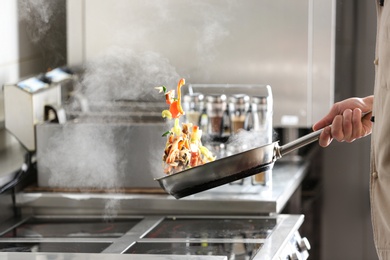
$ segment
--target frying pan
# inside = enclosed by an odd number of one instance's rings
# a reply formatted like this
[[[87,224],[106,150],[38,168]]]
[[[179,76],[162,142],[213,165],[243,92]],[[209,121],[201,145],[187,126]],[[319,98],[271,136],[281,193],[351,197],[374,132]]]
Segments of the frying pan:
[[[291,142],[281,146],[276,142],[229,156],[198,166],[176,173],[155,179],[165,191],[173,196],[177,199],[181,198],[229,183],[268,170],[272,169],[276,160],[289,153],[319,139],[322,129],[301,137]]]

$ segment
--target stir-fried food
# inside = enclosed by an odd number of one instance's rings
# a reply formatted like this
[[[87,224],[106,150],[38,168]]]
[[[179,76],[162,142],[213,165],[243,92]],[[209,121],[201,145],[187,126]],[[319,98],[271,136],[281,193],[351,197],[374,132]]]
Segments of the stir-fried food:
[[[166,102],[169,106],[169,110],[162,111],[162,117],[166,118],[169,120],[174,120],[174,124],[171,130],[163,134],[167,139],[163,155],[164,173],[169,174],[177,172],[215,160],[215,158],[212,154],[201,142],[202,132],[199,127],[190,123],[184,123],[180,124],[179,118],[185,114],[181,106],[181,87],[185,84],[185,80],[181,79],[178,83],[177,88],[177,97],[175,97],[175,90],[167,90],[166,86],[156,87],[159,91],[164,93]]]

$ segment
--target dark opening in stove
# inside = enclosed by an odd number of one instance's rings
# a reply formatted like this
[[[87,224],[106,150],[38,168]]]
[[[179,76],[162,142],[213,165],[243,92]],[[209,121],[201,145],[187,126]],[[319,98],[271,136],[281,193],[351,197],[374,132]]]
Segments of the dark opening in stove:
[[[93,243],[85,242],[87,243],[64,242],[15,242],[6,243],[4,242],[0,244],[0,252],[48,252],[59,253],[63,252],[68,253],[100,253],[112,243]]]
[[[4,234],[0,237],[9,238],[35,238],[58,237],[90,238],[114,238],[123,236],[126,232],[136,225],[142,219],[113,219],[105,221],[100,218],[73,219],[69,218],[45,218],[33,217]]]
[[[145,238],[215,238],[219,239],[224,238],[230,239],[235,238],[258,239],[266,239],[272,232],[276,225],[276,219],[269,218],[265,219],[215,219],[185,218],[166,218],[145,236]]]

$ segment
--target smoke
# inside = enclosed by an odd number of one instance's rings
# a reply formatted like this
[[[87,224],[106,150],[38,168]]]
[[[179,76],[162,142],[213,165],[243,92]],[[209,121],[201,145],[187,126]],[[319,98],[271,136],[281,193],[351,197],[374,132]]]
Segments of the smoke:
[[[120,201],[116,199],[110,199],[105,202],[104,218],[107,222],[108,221],[115,217],[117,217],[118,213],[118,211],[120,208]]]
[[[58,129],[48,142],[48,147],[40,157],[44,159],[39,162],[41,167],[49,169],[50,174],[49,185],[57,187],[78,188],[91,188],[93,187],[101,189],[108,188],[114,188],[118,186],[118,179],[123,173],[118,166],[120,163],[117,158],[114,142],[114,138],[112,130],[108,127],[84,124],[73,124],[69,123],[57,128]]]
[[[227,151],[228,155],[234,154],[255,148],[270,144],[274,140],[277,138],[277,132],[273,130],[273,136],[271,137],[264,131],[252,131],[254,130],[247,131],[243,130],[230,136],[227,142]]]
[[[179,76],[174,67],[170,65],[169,60],[154,52],[149,52],[137,53],[129,49],[117,47],[111,47],[103,54],[88,63],[82,82],[84,89],[84,93],[87,99],[93,101],[133,100],[156,101],[161,101],[161,94],[154,90],[154,87],[162,85],[171,86],[176,86]]]
[[[109,23],[116,31],[107,33],[113,38],[108,40],[119,45],[124,45],[136,50],[151,50],[163,54],[172,59],[180,73],[188,79],[197,72],[201,72],[204,78],[211,76],[204,65],[217,60],[220,54],[220,48],[229,37],[231,33],[230,31],[233,14],[236,10],[235,7],[241,3],[235,0],[221,1],[215,1],[201,0],[197,1],[185,0],[177,2],[173,1],[166,1],[152,0],[150,1],[136,1],[132,6],[124,1],[117,3],[113,8],[113,12],[118,14],[117,21],[109,21]]]
[[[165,139],[160,135],[170,128],[164,124],[162,118],[160,123],[147,127],[148,124],[140,124],[146,126],[141,130],[137,130],[136,134],[142,134],[150,142],[139,144],[143,139],[133,133],[139,128],[131,125],[131,117],[126,116],[126,112],[138,111],[134,104],[124,107],[116,106],[115,100],[137,100],[158,101],[164,105],[164,96],[153,88],[161,85],[176,86],[179,76],[168,60],[153,52],[136,53],[128,49],[115,47],[86,64],[85,72],[79,85],[77,91],[81,92],[88,103],[98,104],[102,101],[111,107],[98,108],[98,111],[91,110],[84,114],[80,114],[79,123],[71,121],[55,129],[54,134],[48,139],[45,151],[40,151],[39,158],[39,167],[50,173],[49,186],[69,188],[95,188],[104,190],[122,188],[125,180],[129,182],[138,176],[131,176],[126,174],[136,174],[130,164],[134,163],[143,165],[143,170],[159,177],[163,174],[161,160]],[[120,204],[110,200],[106,204],[105,213],[114,216]],[[151,151],[145,155],[145,161],[135,161],[141,156],[126,154],[132,149],[128,147],[133,147],[133,151]],[[70,104],[67,108],[77,110],[79,106]],[[157,106],[155,112],[161,113],[161,109]],[[120,118],[126,121],[115,121]],[[149,181],[154,182],[151,175]],[[112,118],[107,118],[106,112]],[[116,108],[123,108],[118,112]]]
[[[48,32],[52,25],[51,22],[55,11],[59,1],[47,0],[19,0],[19,8],[20,20],[25,21],[28,30],[27,30],[32,41],[36,43],[46,36]]]
[[[203,23],[198,32],[198,39],[196,45],[196,51],[200,58],[199,65],[215,60],[218,53],[218,48],[219,44],[223,42],[230,34],[229,30],[228,30],[226,25],[230,20],[231,15],[229,15],[231,8],[228,7],[234,2],[230,2],[227,6],[228,8],[224,9],[209,5],[196,3],[196,0],[194,5],[198,5],[199,10],[203,10],[199,14],[201,15]]]
[[[31,42],[39,48],[44,59],[47,67],[55,67],[64,65],[66,61],[66,0],[18,0],[18,9],[19,19],[22,23]]]
[[[243,130],[229,137],[229,139],[227,143],[227,147],[228,153],[235,154],[233,153],[241,152],[264,145],[268,144],[270,142],[267,142],[269,138],[266,137],[263,133],[256,131],[245,131]]]

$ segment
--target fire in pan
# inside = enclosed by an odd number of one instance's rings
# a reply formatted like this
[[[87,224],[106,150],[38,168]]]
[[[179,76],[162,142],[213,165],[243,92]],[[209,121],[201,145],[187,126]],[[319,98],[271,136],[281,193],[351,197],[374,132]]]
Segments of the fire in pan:
[[[164,190],[173,196],[178,199],[229,183],[273,168],[275,161],[285,155],[317,140],[322,131],[322,129],[301,137],[296,140],[281,146],[276,142],[226,157],[176,173],[156,179]]]

